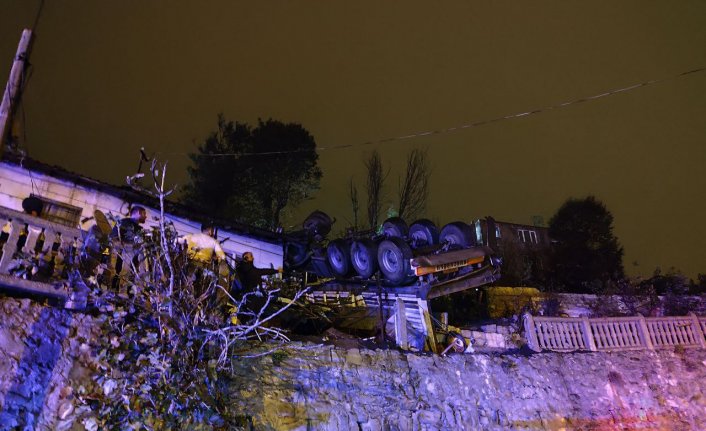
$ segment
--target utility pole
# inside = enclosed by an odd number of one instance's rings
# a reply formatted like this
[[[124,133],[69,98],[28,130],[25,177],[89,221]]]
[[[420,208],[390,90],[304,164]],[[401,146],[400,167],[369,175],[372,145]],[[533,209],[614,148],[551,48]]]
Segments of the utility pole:
[[[15,114],[21,98],[23,87],[23,80],[28,62],[33,35],[31,30],[25,29],[22,34],[16,55],[14,59],[10,74],[0,106],[0,156],[1,156],[6,142],[8,139]]]

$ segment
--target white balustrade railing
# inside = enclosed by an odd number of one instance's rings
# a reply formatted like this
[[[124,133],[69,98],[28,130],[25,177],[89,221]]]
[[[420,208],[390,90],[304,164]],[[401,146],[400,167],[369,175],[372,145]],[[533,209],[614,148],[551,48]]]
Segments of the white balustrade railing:
[[[533,350],[570,351],[582,350],[597,351],[610,351],[667,348],[677,346],[706,348],[706,340],[704,336],[706,329],[706,318],[700,318],[692,314],[686,316],[646,318],[640,315],[631,317],[593,318],[560,318],[525,315],[525,331],[528,344]]]
[[[84,232],[77,228],[72,228],[21,212],[6,208],[0,206],[0,289],[17,293],[51,297],[65,301],[70,299],[75,292],[74,286],[70,286],[66,269],[68,264],[77,267],[79,254],[83,246]],[[117,284],[121,284],[118,280],[126,280],[132,264],[137,261],[139,265],[146,265],[143,259],[134,259],[136,253],[129,244],[119,247],[110,247],[120,252],[111,251],[110,255],[98,256],[110,275],[104,279],[111,280],[115,273],[116,263],[122,261],[120,272],[115,279]],[[20,263],[26,265],[29,261],[34,268],[17,267]],[[111,287],[125,287],[124,285],[116,286]]]

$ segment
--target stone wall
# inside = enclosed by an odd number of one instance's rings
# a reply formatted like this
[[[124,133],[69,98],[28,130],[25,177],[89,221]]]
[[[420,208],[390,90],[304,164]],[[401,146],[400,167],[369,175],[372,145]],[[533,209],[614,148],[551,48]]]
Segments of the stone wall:
[[[447,357],[405,354],[394,351],[361,351],[320,347],[298,352],[286,358],[267,357],[254,361],[242,361],[236,369],[241,377],[231,396],[244,415],[250,416],[255,429],[378,430],[502,430],[510,429],[545,430],[612,430],[635,429],[666,430],[706,430],[706,385],[700,383],[706,376],[706,352],[700,350],[616,353],[535,354],[528,356],[519,355],[457,354]]]
[[[71,415],[73,407],[71,383],[79,380],[82,370],[76,359],[83,354],[89,354],[91,338],[95,338],[93,321],[91,317],[39,304],[28,299],[0,298],[0,429],[43,430],[57,430],[68,429],[72,426]]]
[[[687,314],[684,310],[688,310],[698,315],[706,315],[706,298],[701,296],[683,296],[675,297],[657,296],[653,297],[609,295],[605,296],[589,294],[544,293],[535,288],[519,287],[501,287],[493,286],[485,289],[487,313],[492,318],[508,317],[521,313],[523,309],[530,309],[539,314],[556,315],[571,317],[596,317],[626,315],[634,315],[639,312],[646,316],[654,316]]]
[[[706,384],[706,351],[696,349],[613,353],[546,353],[529,355],[488,353],[456,354],[445,357],[421,354],[406,354],[393,350],[362,350],[296,344],[271,356],[233,361],[235,377],[230,397],[234,410],[242,413],[243,422],[256,430],[433,430],[441,429],[498,430],[510,429],[589,430],[646,429],[657,430],[706,430]],[[78,358],[91,352],[93,318],[31,303],[30,300],[0,299],[0,429],[56,430],[83,429],[80,423],[72,423],[72,388],[88,377]]]

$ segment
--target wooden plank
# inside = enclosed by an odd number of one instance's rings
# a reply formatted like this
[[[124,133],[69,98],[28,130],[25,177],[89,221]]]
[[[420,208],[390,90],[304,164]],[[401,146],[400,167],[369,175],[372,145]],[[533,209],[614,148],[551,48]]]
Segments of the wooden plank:
[[[609,347],[607,343],[605,334],[603,330],[603,322],[600,322],[600,321],[595,323],[594,328],[596,334],[598,335],[597,340],[597,346],[599,350],[603,350]]]
[[[559,346],[554,325],[554,322],[546,322],[544,323],[546,334],[546,339],[548,343],[548,347],[551,349],[555,349],[559,347]]]
[[[409,350],[409,346],[407,328],[406,307],[403,300],[401,298],[397,298],[396,301],[397,306],[395,316],[395,330],[396,342],[399,347],[404,350]]]
[[[540,341],[538,337],[537,330],[535,325],[533,316],[527,312],[523,314],[524,320],[525,333],[527,338],[528,346],[533,350],[538,352],[541,351]]]
[[[651,320],[646,322],[649,329],[649,333],[651,337],[651,340],[653,344],[654,348],[656,348],[662,345],[662,341],[659,334],[659,329],[657,326],[657,322],[655,321],[651,321]]]
[[[660,332],[664,341],[664,344],[668,346],[674,345],[667,323],[664,319],[659,321]]]
[[[645,347],[642,342],[639,335],[640,331],[639,327],[639,323],[638,321],[634,321],[628,323],[630,329],[632,344],[632,346],[637,347],[637,346],[641,347]]]
[[[677,336],[680,340],[683,345],[690,346],[695,345],[695,340],[690,330],[690,322],[685,321],[681,319],[675,320],[675,325],[677,333]]]
[[[611,328],[612,328],[615,335],[616,345],[617,349],[623,349],[627,346],[623,338],[623,333],[620,326],[621,321],[615,321],[611,323]]]
[[[692,344],[689,340],[688,334],[684,330],[682,323],[680,320],[675,319],[672,321],[676,338],[679,344],[683,345],[687,345]]]
[[[702,348],[706,348],[706,340],[704,336],[703,328],[701,325],[700,319],[692,312],[690,312],[689,315],[691,318],[691,328],[694,335],[696,339],[697,345]]]
[[[656,331],[655,333],[657,337],[658,341],[657,345],[664,347],[668,345],[669,343],[665,333],[663,322],[662,320],[658,320],[656,321],[655,322]]]
[[[637,332],[636,323],[634,322],[626,322],[626,329],[628,332],[628,336],[629,344],[632,348],[633,347],[640,345],[639,341],[639,337],[637,337]]]
[[[587,349],[591,351],[597,351],[596,345],[590,323],[589,319],[587,317],[583,317],[581,322],[583,329],[583,333],[584,343]]]
[[[609,321],[605,321],[601,323],[601,329],[603,333],[605,338],[605,342],[608,349],[612,349],[615,345],[613,337],[609,329],[610,322]]]
[[[579,349],[580,349],[580,345],[578,344],[573,325],[573,322],[569,321],[565,321],[564,324],[564,328],[569,338],[569,341],[574,350]]]
[[[577,350],[581,348],[581,347],[577,340],[573,325],[573,322],[565,322],[564,325],[565,330],[569,337],[569,341],[571,345],[573,350]]]
[[[440,353],[437,344],[435,335],[432,324],[428,307],[427,301],[419,298],[418,302],[419,310],[422,315],[424,319],[425,334],[427,335],[427,340],[429,344],[430,348],[433,353]]]
[[[538,325],[539,333],[541,342],[541,346],[543,349],[547,349],[551,347],[550,340],[550,336],[548,330],[548,323],[546,322],[540,322]]]
[[[552,326],[554,330],[556,337],[556,347],[559,349],[567,349],[568,347],[566,343],[564,334],[561,322],[552,322]]]

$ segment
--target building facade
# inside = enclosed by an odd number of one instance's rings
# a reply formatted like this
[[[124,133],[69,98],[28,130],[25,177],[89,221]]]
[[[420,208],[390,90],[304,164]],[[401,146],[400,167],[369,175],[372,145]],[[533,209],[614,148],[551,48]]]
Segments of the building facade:
[[[477,244],[486,245],[503,258],[503,277],[500,282],[509,285],[540,285],[546,280],[546,276],[552,244],[548,228],[543,226],[522,224],[498,221],[491,217],[475,220],[474,225]]]
[[[30,159],[4,154],[0,164],[0,206],[22,212],[22,200],[33,195],[42,201],[43,207],[39,217],[68,227],[86,229],[92,225],[94,211],[99,210],[115,219],[119,219],[128,215],[131,207],[137,205],[144,207],[147,212],[146,229],[155,228],[159,225],[159,202],[154,198],[125,186],[121,187],[108,184]],[[283,250],[282,241],[277,234],[259,228],[222,221],[213,220],[208,216],[185,206],[169,202],[165,209],[165,219],[172,223],[180,235],[200,232],[201,223],[207,221],[212,222],[218,226],[217,239],[222,242],[224,252],[235,259],[247,251],[252,252],[259,267],[281,267],[283,263]]]

